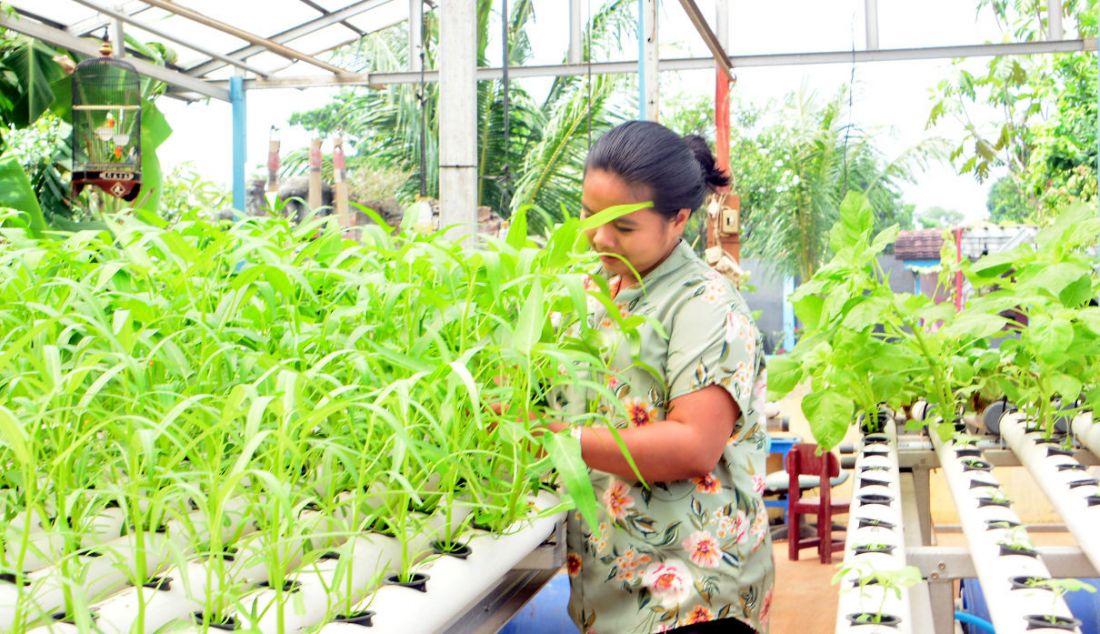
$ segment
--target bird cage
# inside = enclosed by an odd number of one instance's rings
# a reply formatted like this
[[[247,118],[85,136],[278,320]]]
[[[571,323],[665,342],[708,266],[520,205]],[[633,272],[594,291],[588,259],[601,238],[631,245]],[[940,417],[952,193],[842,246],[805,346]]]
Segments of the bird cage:
[[[137,198],[141,182],[141,99],[140,76],[131,64],[111,58],[111,45],[105,41],[101,57],[84,60],[77,65],[72,77],[73,123],[72,151],[73,157],[72,188],[75,195],[87,185],[94,185],[112,195],[130,202]]]

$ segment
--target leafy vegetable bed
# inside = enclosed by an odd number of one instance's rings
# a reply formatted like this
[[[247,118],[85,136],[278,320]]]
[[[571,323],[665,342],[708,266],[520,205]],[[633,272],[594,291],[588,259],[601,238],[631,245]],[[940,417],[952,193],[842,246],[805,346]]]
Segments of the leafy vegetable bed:
[[[524,219],[518,215],[507,240],[488,240],[477,248],[435,235],[389,235],[376,227],[365,229],[362,245],[343,239],[333,221],[318,218],[296,227],[280,219],[249,218],[236,225],[214,225],[193,214],[168,227],[154,219],[118,218],[109,232],[84,232],[34,239],[19,229],[0,229],[0,515],[4,523],[0,584],[0,629],[21,631],[48,621],[50,612],[84,627],[96,616],[89,606],[128,583],[155,597],[167,569],[201,607],[201,621],[272,619],[279,630],[305,609],[294,570],[326,565],[324,622],[346,613],[380,584],[383,558],[401,582],[411,579],[413,564],[430,556],[432,540],[445,550],[456,548],[477,528],[498,533],[533,515],[550,515],[575,505],[590,517],[595,503],[576,444],[565,435],[533,435],[528,420],[550,415],[571,423],[604,424],[602,416],[573,417],[549,409],[547,395],[564,384],[589,386],[593,395],[607,391],[598,335],[586,322],[589,301],[609,301],[605,288],[586,289],[582,273],[594,263],[577,247],[584,223],[569,220],[539,249],[527,239]],[[534,496],[560,479],[566,487],[565,503],[532,510]],[[360,542],[367,533],[391,540],[389,550],[365,558]],[[137,631],[144,631],[145,600],[137,602]],[[268,605],[254,600],[259,590],[273,597]]]

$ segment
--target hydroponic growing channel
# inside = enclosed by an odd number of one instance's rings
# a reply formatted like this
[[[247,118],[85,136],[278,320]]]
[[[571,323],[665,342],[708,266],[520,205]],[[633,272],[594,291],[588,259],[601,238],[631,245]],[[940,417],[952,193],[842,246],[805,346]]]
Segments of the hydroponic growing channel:
[[[1065,600],[1066,592],[1095,590],[1075,577],[1097,577],[1095,511],[1100,505],[1100,484],[1086,469],[1099,463],[1093,413],[1100,404],[1100,265],[1096,249],[1100,223],[1093,208],[1067,207],[1028,242],[975,259],[945,263],[940,288],[962,289],[964,278],[972,291],[955,302],[936,302],[932,297],[893,291],[877,258],[898,233],[895,226],[874,234],[871,210],[864,198],[850,194],[829,237],[835,256],[791,297],[807,328],[793,353],[772,360],[768,371],[773,399],[808,379],[810,390],[801,403],[819,442],[828,449],[845,437],[854,422],[862,442],[844,564],[836,580],[841,583],[837,632],[953,632],[957,624],[952,581],[977,578],[989,613],[982,616],[999,632],[1081,632],[1082,625]],[[998,466],[1023,466],[1063,520],[1061,527],[1078,546],[1051,548],[1037,547],[1031,534],[1042,527],[1026,525],[992,470]],[[966,540],[966,548],[937,547],[931,521],[929,472],[942,469]]]
[[[584,223],[568,221],[539,249],[529,241],[520,215],[507,239],[466,245],[435,236],[364,229],[362,244],[343,239],[334,220],[319,218],[294,226],[279,218],[252,218],[233,225],[216,225],[191,214],[170,226],[154,218],[119,218],[106,230],[33,238],[20,229],[0,228],[0,512],[5,522],[0,560],[0,629],[115,632],[238,629],[268,632],[360,630],[369,619],[373,632],[435,631],[561,566],[563,540],[538,550],[560,527],[569,507],[591,518],[595,503],[577,444],[566,435],[538,434],[534,426],[545,417],[577,424],[605,424],[620,411],[579,417],[551,409],[548,395],[566,383],[602,394],[608,379],[598,334],[586,321],[589,302],[609,301],[605,287],[584,283],[593,260],[579,248]]]

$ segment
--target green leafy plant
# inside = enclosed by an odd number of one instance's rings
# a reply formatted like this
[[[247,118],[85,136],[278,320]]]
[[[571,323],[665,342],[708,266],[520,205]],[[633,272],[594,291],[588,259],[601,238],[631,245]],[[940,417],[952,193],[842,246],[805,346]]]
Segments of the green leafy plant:
[[[862,562],[840,564],[831,581],[833,585],[854,577],[854,583],[859,589],[861,601],[867,596],[867,587],[875,585],[881,588],[881,599],[875,611],[871,612],[861,605],[861,612],[854,617],[857,623],[881,623],[884,617],[884,610],[886,599],[891,592],[900,600],[904,590],[922,581],[919,569],[913,566],[905,566],[898,568],[878,568]]]
[[[1050,591],[1052,596],[1051,608],[1049,613],[1043,616],[1052,624],[1059,622],[1056,616],[1057,605],[1066,593],[1084,591],[1091,594],[1096,592],[1096,588],[1091,584],[1072,578],[1059,579],[1049,578],[1028,578],[1027,587],[1042,588]]]
[[[1100,310],[1090,304],[1100,290],[1092,250],[1096,244],[1100,223],[1092,209],[1079,205],[1065,210],[1036,236],[1034,246],[1025,244],[1011,251],[989,255],[964,268],[974,288],[985,289],[986,293],[967,308],[980,319],[1004,318],[1000,314],[1010,314],[1012,331],[1000,345],[994,384],[1016,405],[1050,435],[1057,417],[1080,411],[1072,405],[1082,396],[1090,408],[1100,402],[1100,392],[1097,388],[1096,364],[1100,357]],[[1059,412],[1056,401],[1060,401],[1066,411]]]
[[[172,567],[203,566],[203,618],[271,619],[280,629],[294,604],[294,571],[332,549],[342,553],[333,586],[332,609],[348,610],[376,588],[380,575],[353,574],[345,543],[368,532],[385,530],[400,544],[390,571],[406,579],[429,553],[430,539],[459,543],[473,522],[498,533],[531,516],[574,508],[592,522],[597,504],[577,442],[565,434],[541,434],[541,420],[606,426],[626,413],[609,391],[602,336],[587,320],[589,301],[611,302],[604,285],[586,289],[583,278],[596,264],[583,239],[586,229],[648,203],[563,222],[542,248],[529,239],[523,214],[517,214],[505,239],[487,238],[480,247],[434,235],[363,226],[363,244],[345,239],[334,218],[311,217],[298,226],[280,217],[248,217],[234,223],[211,221],[206,210],[184,209],[172,224],[142,210],[106,218],[109,228],[41,238],[7,224],[0,232],[0,481],[1,568],[19,582],[24,572],[56,564],[64,589],[63,606],[40,605],[37,586],[17,587],[14,630],[30,628],[53,607],[87,621],[87,606],[99,599],[82,589],[93,551],[115,562],[111,584],[139,586]],[[580,415],[557,410],[549,396],[564,388],[583,387],[593,404]],[[553,508],[532,509],[531,499],[541,488],[563,485],[562,503]],[[122,538],[89,530],[110,515],[126,527]],[[256,576],[266,580],[275,599],[263,604],[254,601]],[[613,404],[611,413],[595,413],[597,399]],[[627,336],[640,322],[622,320]]]

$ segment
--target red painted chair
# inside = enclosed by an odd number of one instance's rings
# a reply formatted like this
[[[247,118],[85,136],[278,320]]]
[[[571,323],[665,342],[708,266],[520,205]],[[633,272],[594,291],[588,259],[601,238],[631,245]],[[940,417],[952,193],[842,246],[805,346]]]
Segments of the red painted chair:
[[[827,564],[832,562],[832,553],[844,550],[844,541],[832,541],[832,519],[834,515],[848,513],[850,500],[832,500],[830,479],[839,475],[840,467],[837,457],[831,453],[816,455],[819,446],[812,444],[799,444],[792,447],[786,458],[786,468],[789,478],[789,508],[787,516],[788,556],[790,560],[798,560],[800,549],[816,546],[820,561]],[[820,497],[802,497],[799,482],[799,475],[818,476]],[[817,523],[817,536],[801,538],[799,530],[802,516],[807,514],[816,515]]]

